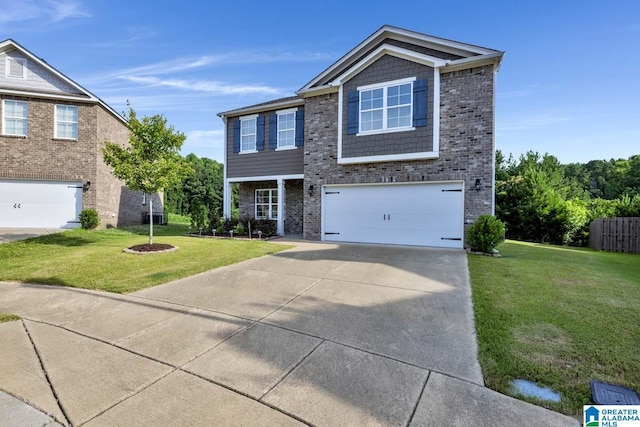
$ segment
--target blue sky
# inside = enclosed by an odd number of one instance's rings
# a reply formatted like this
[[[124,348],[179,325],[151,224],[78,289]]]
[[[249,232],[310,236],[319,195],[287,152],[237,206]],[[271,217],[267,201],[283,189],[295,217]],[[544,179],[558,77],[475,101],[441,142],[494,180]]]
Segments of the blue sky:
[[[182,154],[192,153],[222,161],[222,121],[215,115],[219,112],[290,95],[383,25],[391,25],[441,37],[506,51],[497,82],[496,107],[496,148],[517,157],[528,150],[555,155],[563,163],[626,157],[640,153],[640,4],[637,0],[603,1],[464,1],[448,2],[396,0],[392,3],[363,1],[305,1],[259,2],[95,0],[0,0],[0,40],[11,38],[107,102],[118,111],[125,111],[127,99],[139,115],[164,114],[171,125],[188,136]]]

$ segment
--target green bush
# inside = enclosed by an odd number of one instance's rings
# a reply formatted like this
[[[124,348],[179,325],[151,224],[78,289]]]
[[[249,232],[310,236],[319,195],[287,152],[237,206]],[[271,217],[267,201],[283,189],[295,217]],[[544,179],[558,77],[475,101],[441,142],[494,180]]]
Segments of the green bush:
[[[99,215],[97,209],[83,209],[79,216],[80,223],[82,228],[87,230],[91,229],[95,229],[100,223]]]
[[[492,253],[495,248],[504,240],[505,226],[503,222],[491,215],[481,215],[472,225],[467,228],[467,243],[472,249],[486,253]]]
[[[209,212],[208,207],[197,198],[193,200],[191,207],[191,227],[196,230],[200,230],[205,231],[207,226]]]

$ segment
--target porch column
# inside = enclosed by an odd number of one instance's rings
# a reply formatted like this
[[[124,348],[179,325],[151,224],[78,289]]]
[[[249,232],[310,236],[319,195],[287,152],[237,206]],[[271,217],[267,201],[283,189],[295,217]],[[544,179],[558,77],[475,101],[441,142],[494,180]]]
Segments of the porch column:
[[[285,201],[284,192],[284,180],[281,178],[277,178],[277,198],[278,196],[277,203],[277,234],[281,236],[284,235],[284,199]]]
[[[231,204],[232,194],[231,183],[225,180],[223,191],[223,216],[226,220],[231,217]]]

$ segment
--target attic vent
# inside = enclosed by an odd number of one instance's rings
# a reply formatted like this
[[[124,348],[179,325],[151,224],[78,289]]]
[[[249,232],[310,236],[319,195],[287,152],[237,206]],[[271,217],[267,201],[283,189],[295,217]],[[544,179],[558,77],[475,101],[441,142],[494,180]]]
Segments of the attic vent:
[[[26,79],[26,59],[7,58],[6,65],[6,77]]]

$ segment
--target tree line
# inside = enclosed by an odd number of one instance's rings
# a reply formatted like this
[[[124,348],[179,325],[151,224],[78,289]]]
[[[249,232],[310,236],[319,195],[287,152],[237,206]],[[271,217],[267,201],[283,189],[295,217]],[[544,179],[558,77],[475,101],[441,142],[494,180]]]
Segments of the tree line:
[[[588,228],[591,221],[598,218],[624,216],[640,216],[640,155],[631,156],[627,159],[595,160],[585,163],[561,164],[555,156],[529,151],[516,160],[510,155],[507,159],[499,149],[496,153],[496,216],[506,223],[506,237],[511,239],[583,246],[588,242]]]

